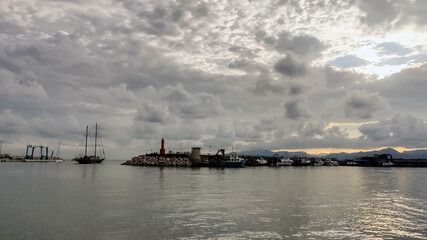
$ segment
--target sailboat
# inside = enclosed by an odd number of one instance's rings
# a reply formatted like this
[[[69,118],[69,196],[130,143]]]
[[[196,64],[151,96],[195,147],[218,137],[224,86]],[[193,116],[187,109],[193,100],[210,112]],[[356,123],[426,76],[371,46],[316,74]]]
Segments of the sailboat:
[[[63,160],[64,159],[60,158],[59,152],[60,154],[60,140],[58,140],[58,145],[56,154],[55,158],[55,162],[63,162]]]
[[[105,153],[103,149],[101,140],[100,139],[100,135],[98,131],[98,125],[96,124],[95,136],[94,155],[90,156],[87,155],[88,139],[88,126],[86,126],[86,135],[85,148],[85,152],[84,156],[78,157],[74,159],[72,159],[76,161],[80,164],[89,164],[102,163],[103,160],[105,160]],[[97,150],[98,142],[100,143],[99,145],[102,151],[102,154],[97,155]],[[99,141],[98,139],[99,137]]]

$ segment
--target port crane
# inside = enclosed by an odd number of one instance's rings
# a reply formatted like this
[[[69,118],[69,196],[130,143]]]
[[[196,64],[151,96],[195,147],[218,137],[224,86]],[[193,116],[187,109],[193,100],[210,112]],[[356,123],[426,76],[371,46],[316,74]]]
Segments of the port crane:
[[[45,159],[47,160],[49,155],[48,154],[48,148],[47,146],[37,145],[39,146],[27,145],[26,154],[25,159],[34,159],[34,153],[37,148],[41,149],[40,150],[40,159]],[[43,149],[46,149],[45,152],[46,153],[44,157],[43,153]],[[31,148],[31,154],[30,156],[29,151]]]

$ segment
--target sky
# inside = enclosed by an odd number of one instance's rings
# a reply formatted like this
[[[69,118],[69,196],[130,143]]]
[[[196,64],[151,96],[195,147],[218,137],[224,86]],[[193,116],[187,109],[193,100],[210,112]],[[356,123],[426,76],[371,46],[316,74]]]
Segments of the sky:
[[[104,149],[108,159],[126,159],[160,149],[160,138],[165,138],[167,151],[189,151],[192,146],[202,147],[202,151],[215,153],[220,148],[238,151],[256,149],[318,152],[354,151],[386,147],[414,149],[427,147],[427,3],[423,0],[258,0],[197,1],[131,0],[0,0],[0,139],[3,143],[2,152],[24,155],[27,144],[48,146],[56,152],[59,139],[61,157],[71,158],[81,153],[86,125],[94,132],[95,123],[99,124]]]

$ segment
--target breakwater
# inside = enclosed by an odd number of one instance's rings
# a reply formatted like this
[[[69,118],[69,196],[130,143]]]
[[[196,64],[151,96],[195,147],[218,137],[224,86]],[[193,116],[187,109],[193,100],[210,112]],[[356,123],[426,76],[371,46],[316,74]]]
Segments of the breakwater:
[[[134,157],[130,160],[125,161],[127,162],[122,163],[122,165],[144,166],[168,166],[183,167],[187,167],[192,166],[192,162],[191,162],[189,157],[185,155],[141,155],[139,156]]]

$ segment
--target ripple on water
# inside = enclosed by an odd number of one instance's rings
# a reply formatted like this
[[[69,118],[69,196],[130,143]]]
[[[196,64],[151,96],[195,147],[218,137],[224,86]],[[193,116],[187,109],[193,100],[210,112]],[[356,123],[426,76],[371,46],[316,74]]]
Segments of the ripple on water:
[[[383,193],[376,193],[370,198],[365,199],[360,208],[360,212],[357,217],[354,218],[354,225],[364,233],[375,236],[387,238],[420,239],[427,239],[422,232],[425,232],[427,228],[426,219],[423,201],[416,199],[406,197],[397,192],[387,192]]]

